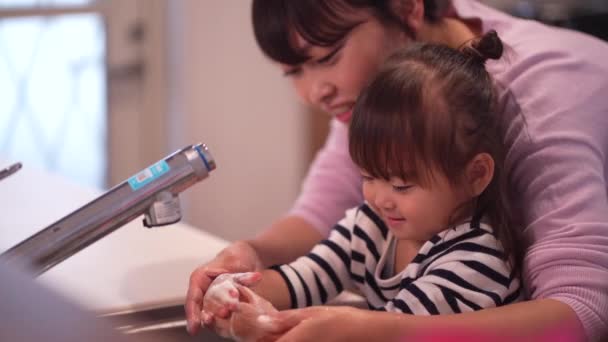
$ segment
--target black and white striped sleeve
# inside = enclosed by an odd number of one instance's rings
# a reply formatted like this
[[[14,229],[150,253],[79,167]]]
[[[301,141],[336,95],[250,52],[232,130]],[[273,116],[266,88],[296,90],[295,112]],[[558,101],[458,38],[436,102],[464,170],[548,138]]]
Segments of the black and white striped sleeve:
[[[271,267],[280,273],[287,285],[290,295],[292,308],[297,308],[323,304],[330,300],[345,290],[353,287],[350,275],[351,241],[357,207],[347,211],[345,216],[339,223],[335,225],[328,238],[315,246],[308,255],[301,257],[289,264]]]
[[[439,244],[432,248],[427,254],[435,254],[432,262],[427,265],[421,276],[416,279],[406,278],[402,279],[399,293],[391,300],[387,302],[383,310],[421,315],[429,315],[458,313],[499,306],[513,302],[520,298],[520,285],[519,278],[515,277],[510,266],[503,258],[503,253],[497,240],[491,233],[476,234],[472,231],[472,238],[462,240],[452,244]]]

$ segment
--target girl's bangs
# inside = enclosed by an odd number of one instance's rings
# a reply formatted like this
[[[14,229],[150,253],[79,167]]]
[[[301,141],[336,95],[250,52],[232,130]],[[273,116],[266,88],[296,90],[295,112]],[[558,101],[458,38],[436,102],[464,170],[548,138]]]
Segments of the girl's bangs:
[[[420,68],[414,67],[406,68],[402,65],[392,65],[390,59],[373,81],[364,91],[356,103],[350,125],[349,148],[352,159],[358,166],[375,178],[389,179],[394,176],[407,181],[415,181],[424,186],[429,176],[432,177],[430,165],[434,163],[428,152],[427,129],[422,94],[424,86],[425,75]]]
[[[419,154],[412,140],[411,129],[407,121],[402,120],[403,114],[394,111],[388,112],[382,112],[375,110],[371,113],[361,113],[360,111],[365,109],[359,107],[359,113],[354,114],[349,130],[350,138],[350,154],[356,165],[374,178],[389,180],[394,177],[410,181],[418,180],[420,166],[418,160]]]
[[[374,178],[389,180],[394,177],[409,181],[417,179],[417,175],[413,150],[409,152],[403,150],[404,146],[400,144],[396,143],[385,136],[377,135],[374,140],[369,137],[365,140],[360,140],[353,144],[353,160],[361,169]]]

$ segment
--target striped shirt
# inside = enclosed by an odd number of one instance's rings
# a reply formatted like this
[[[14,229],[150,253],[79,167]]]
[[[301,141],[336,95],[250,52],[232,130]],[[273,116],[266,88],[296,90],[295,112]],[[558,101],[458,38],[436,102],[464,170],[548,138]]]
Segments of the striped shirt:
[[[335,226],[328,238],[314,247],[310,253],[289,264],[273,267],[287,283],[293,308],[324,304],[344,290],[357,289],[365,296],[370,309],[424,315],[457,313],[504,305],[520,299],[520,282],[505,259],[501,244],[493,234],[491,226],[478,222],[468,222],[443,231],[424,243],[414,258],[406,268],[397,274],[393,273],[396,240],[383,221],[368,205],[364,204],[359,207],[348,210],[345,217]]]

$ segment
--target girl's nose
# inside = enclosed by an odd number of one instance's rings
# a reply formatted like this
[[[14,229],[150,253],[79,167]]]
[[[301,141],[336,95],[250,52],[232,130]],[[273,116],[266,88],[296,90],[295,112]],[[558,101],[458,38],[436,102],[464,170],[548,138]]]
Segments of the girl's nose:
[[[315,81],[312,86],[311,93],[311,102],[316,105],[317,105],[326,110],[336,92],[336,87],[332,83],[325,81]]]
[[[377,191],[375,195],[374,204],[379,208],[386,210],[394,209],[395,207],[395,202],[387,191],[386,191],[381,190]]]

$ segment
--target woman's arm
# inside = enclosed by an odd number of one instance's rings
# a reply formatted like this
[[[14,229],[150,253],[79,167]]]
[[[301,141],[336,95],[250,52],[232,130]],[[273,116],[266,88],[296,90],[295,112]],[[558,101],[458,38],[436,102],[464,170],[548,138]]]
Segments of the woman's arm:
[[[304,219],[297,216],[286,216],[275,223],[252,240],[246,241],[255,251],[263,267],[267,268],[273,265],[280,264],[286,264],[307,253],[323,238],[320,232]]]
[[[531,297],[537,299],[552,299],[568,305],[578,316],[590,340],[595,340],[608,329],[608,201],[608,115],[608,103],[604,99],[608,89],[608,83],[605,78],[588,77],[608,71],[608,63],[601,59],[585,60],[574,54],[546,53],[553,56],[522,74],[509,84],[553,84],[552,89],[562,89],[575,80],[580,84],[576,92],[562,91],[556,92],[541,86],[530,88],[523,94],[516,94],[512,108],[507,114],[518,113],[517,105],[521,105],[522,111],[511,120],[506,138],[511,147],[508,156],[510,183],[518,195],[518,204],[522,206],[525,225],[524,232],[530,243],[524,261],[523,281]],[[598,46],[593,48],[608,52],[608,45]],[[584,43],[581,36],[579,44],[595,44],[591,39]]]
[[[327,237],[334,224],[344,217],[345,211],[362,203],[363,199],[361,188],[360,172],[351,159],[348,150],[348,127],[337,120],[332,120],[329,134],[323,147],[317,154],[310,167],[302,186],[301,192],[288,216],[284,217],[253,239],[248,242],[256,251],[265,268],[278,264],[286,264],[307,253],[322,239]]]
[[[273,316],[284,331],[288,330],[279,341],[366,341],[374,340],[383,341],[421,341],[422,337],[439,335],[452,337],[453,336],[486,337],[487,340],[510,341],[523,339],[532,341],[555,340],[555,333],[563,341],[585,341],[582,327],[575,314],[568,305],[548,299],[525,302],[479,311],[453,315],[419,316],[397,313],[378,312],[345,307],[319,307],[282,311]]]
[[[252,289],[255,293],[268,301],[278,310],[282,310],[289,309],[291,306],[290,297],[287,285],[285,281],[276,270],[265,270],[261,272],[262,278],[259,283],[252,287]]]
[[[363,203],[362,187],[360,171],[351,159],[348,149],[348,126],[336,120],[331,120],[330,125],[330,132],[323,147],[317,154],[311,165],[307,175],[303,182],[300,194],[289,214],[303,218],[319,231],[326,238],[334,224],[344,216],[344,211]]]

